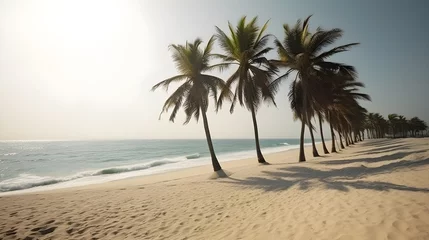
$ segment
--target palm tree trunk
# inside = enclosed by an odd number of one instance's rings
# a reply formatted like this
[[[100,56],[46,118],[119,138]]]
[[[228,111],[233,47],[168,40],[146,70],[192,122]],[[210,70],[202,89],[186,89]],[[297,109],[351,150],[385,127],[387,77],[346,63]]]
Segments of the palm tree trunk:
[[[259,139],[258,128],[256,118],[255,110],[252,108],[251,110],[253,123],[254,129],[255,138],[256,148],[257,156],[259,164],[260,163],[266,163],[266,162],[263,155],[262,154],[260,147]]]
[[[301,131],[300,138],[300,149],[299,158],[299,162],[305,162],[306,160],[304,150],[304,137],[305,127],[305,123],[306,122],[302,121]]]
[[[218,160],[215,154],[214,148],[213,145],[209,128],[206,114],[203,109],[201,109],[202,113],[204,129],[205,129],[206,138],[210,153],[212,162],[212,164],[214,171],[218,171],[222,169]]]
[[[323,149],[325,154],[329,154],[329,150],[328,152],[326,145],[325,144],[323,132],[322,125],[322,119],[320,114],[318,114],[319,122],[320,133],[322,142]]]
[[[346,146],[349,146],[349,141],[348,140],[347,133],[345,132],[343,132],[343,136],[345,140]]]
[[[310,134],[312,141],[313,152],[313,156],[316,157],[321,156],[318,153],[315,143],[313,132],[311,124],[309,125],[311,126],[308,126],[310,133]]]
[[[343,150],[345,148],[343,144],[342,137],[341,133],[339,132],[338,131],[340,142],[340,146]]]
[[[304,146],[304,141],[305,125],[311,126],[307,106],[308,101],[307,96],[307,77],[301,75],[303,92],[302,91],[303,99],[302,97],[303,105],[303,113],[301,117],[302,124],[301,128],[300,145],[300,149],[299,162],[301,162],[306,161],[305,157]]]
[[[349,140],[350,144],[354,145],[354,142],[351,130],[349,133]]]
[[[334,131],[332,125],[333,124],[329,121],[330,128],[331,134],[331,139],[332,143],[331,150],[332,153],[336,153],[337,151],[336,152],[335,140],[335,136]]]

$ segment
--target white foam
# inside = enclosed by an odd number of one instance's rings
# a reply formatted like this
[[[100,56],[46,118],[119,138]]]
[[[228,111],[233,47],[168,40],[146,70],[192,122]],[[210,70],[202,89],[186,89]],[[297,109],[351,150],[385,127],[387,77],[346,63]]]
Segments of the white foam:
[[[132,177],[149,175],[205,165],[210,164],[210,157],[208,156],[192,159],[187,159],[185,155],[172,158],[165,158],[161,160],[156,160],[139,164],[121,166],[89,171],[85,171],[69,176],[64,177],[38,176],[26,174],[22,174],[15,178],[5,180],[0,183],[0,195],[4,195],[17,194],[25,192],[31,192],[62,188],[81,186],[123,179]],[[250,150],[220,154],[217,155],[220,162],[225,162],[250,158],[255,156],[255,150]],[[299,148],[299,145],[288,145],[284,144],[281,146],[261,149],[264,154],[279,152]],[[304,145],[311,145],[311,143],[307,143]]]
[[[4,156],[13,156],[17,154],[18,153],[13,152],[11,153],[6,153],[2,155]]]

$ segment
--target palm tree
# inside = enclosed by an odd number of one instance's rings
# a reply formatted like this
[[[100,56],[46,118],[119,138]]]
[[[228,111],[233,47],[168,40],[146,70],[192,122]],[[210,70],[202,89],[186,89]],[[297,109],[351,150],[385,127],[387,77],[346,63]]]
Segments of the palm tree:
[[[386,120],[378,113],[370,113],[367,115],[367,119],[369,126],[370,130],[371,138],[384,138],[386,133],[388,132],[389,125],[387,120]]]
[[[213,67],[209,65],[209,61],[213,57],[211,53],[215,37],[211,37],[204,49],[200,49],[201,40],[197,39],[192,43],[187,43],[184,45],[171,45],[172,57],[180,74],[164,80],[153,86],[152,91],[162,86],[167,90],[171,83],[183,82],[165,102],[160,115],[173,107],[173,110],[170,116],[169,120],[173,122],[179,109],[183,106],[186,117],[184,124],[187,124],[193,116],[198,121],[201,114],[202,117],[208,146],[214,171],[220,171],[221,167],[215,154],[207,119],[206,113],[209,105],[209,95],[213,96],[216,104],[219,89],[225,89],[225,82],[220,78],[210,75],[204,74],[204,72],[211,70]],[[229,97],[228,93],[226,90],[223,97]]]
[[[358,92],[359,88],[365,87],[363,83],[356,81],[356,76],[357,74],[353,66],[341,65],[338,70],[333,72],[329,70],[318,71],[318,75],[323,83],[318,89],[316,97],[318,100],[318,105],[321,105],[327,120],[330,124],[331,135],[332,139],[332,148],[331,152],[336,152],[335,139],[333,128],[337,129],[340,139],[341,147],[344,148],[342,144],[342,135],[347,135],[344,133],[348,133],[348,135],[357,134],[363,127],[363,123],[365,119],[365,112],[367,111],[358,104],[357,100],[370,100],[369,95]]]
[[[320,132],[322,143],[323,149],[325,154],[329,154],[329,152],[327,148],[325,143],[323,131],[322,126],[322,124],[324,120],[322,120],[326,117],[323,116],[321,111],[318,111],[318,115],[319,125]]]
[[[422,120],[417,117],[414,117],[409,120],[409,131],[411,132],[411,136],[416,137],[418,132],[421,132],[427,129],[427,124]]]
[[[337,69],[340,64],[324,61],[334,54],[349,50],[353,46],[358,44],[353,43],[337,47],[325,52],[321,52],[325,47],[333,43],[342,36],[343,32],[341,29],[324,30],[318,27],[313,35],[308,31],[309,25],[310,16],[303,22],[300,20],[292,27],[287,24],[284,24],[285,37],[283,43],[276,39],[275,42],[280,60],[272,61],[278,66],[288,68],[287,72],[272,83],[272,88],[277,89],[281,81],[287,77],[290,73],[295,72],[297,81],[301,81],[302,91],[303,108],[300,118],[303,123],[311,127],[312,105],[315,101],[312,97],[317,89],[310,84],[311,79],[317,76],[318,69]],[[300,156],[299,161],[305,161],[304,148],[304,129],[302,127],[300,145]]]
[[[391,128],[392,132],[393,138],[395,138],[395,134],[397,129],[398,121],[399,120],[398,117],[400,117],[396,114],[389,114],[388,117],[389,124]]]
[[[341,65],[334,71],[327,69],[320,69],[317,73],[318,81],[311,84],[319,89],[313,93],[313,97],[317,100],[314,104],[317,112],[323,112],[330,125],[332,140],[332,152],[336,152],[335,141],[334,128],[336,129],[340,138],[341,147],[344,148],[342,144],[342,138],[344,137],[346,141],[346,145],[360,139],[360,133],[363,128],[366,110],[359,105],[357,100],[370,100],[370,97],[366,94],[359,92],[359,88],[365,87],[363,83],[356,81],[357,74],[353,66]]]
[[[264,34],[268,24],[267,21],[261,29],[257,25],[257,17],[253,18],[250,22],[246,22],[246,17],[242,17],[239,21],[236,29],[229,22],[229,35],[224,32],[220,28],[216,27],[217,32],[216,36],[224,53],[215,55],[224,61],[216,66],[221,69],[233,66],[238,67],[226,82],[226,85],[219,98],[218,105],[220,107],[225,96],[229,95],[230,87],[234,84],[236,85],[230,110],[231,114],[237,101],[251,112],[254,130],[257,157],[259,163],[266,163],[260,148],[258,128],[256,117],[256,113],[260,105],[263,100],[275,104],[273,92],[268,88],[272,77],[276,72],[276,68],[263,56],[273,49],[267,46],[270,35]]]
[[[370,138],[372,139],[376,138],[375,130],[376,128],[376,123],[374,115],[374,113],[370,113],[367,115],[367,119],[369,130]]]
[[[292,111],[294,114],[294,120],[301,119],[301,133],[305,130],[306,122],[302,120],[302,116],[309,116],[313,117],[315,110],[311,108],[315,105],[313,104],[304,108],[303,103],[304,105],[302,82],[295,79],[291,84],[290,90],[288,95]],[[313,130],[314,128],[311,122],[306,124],[309,129],[312,142],[313,154],[314,158],[315,157],[319,156],[317,149],[315,145]],[[313,86],[319,83],[316,81],[312,81]],[[302,112],[306,110],[310,112],[306,114]],[[306,157],[300,155],[300,159]],[[306,103],[309,104],[309,102]]]
[[[401,133],[402,137],[406,137],[406,130],[405,132],[406,128],[407,120],[403,115],[399,115],[398,118],[398,124],[400,125],[401,129]]]

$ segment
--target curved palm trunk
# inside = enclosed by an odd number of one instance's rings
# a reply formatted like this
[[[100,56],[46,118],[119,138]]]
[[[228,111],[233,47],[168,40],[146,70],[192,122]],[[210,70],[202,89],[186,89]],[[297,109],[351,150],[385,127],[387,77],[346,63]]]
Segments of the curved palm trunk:
[[[322,120],[320,114],[318,115],[319,121],[319,125],[321,137],[323,149],[325,154],[329,154],[329,150],[328,152],[326,145],[325,144],[323,132],[322,125]]]
[[[312,142],[313,154],[314,158],[315,157],[321,156],[318,153],[315,143],[313,132],[311,125],[307,127],[309,128],[309,129]]]
[[[300,138],[300,149],[299,158],[299,162],[305,162],[306,160],[304,150],[304,137],[305,127],[305,123],[306,122],[302,121],[301,131]]]
[[[338,131],[339,136],[340,144],[341,149],[344,149],[345,148],[343,144],[342,138],[342,134],[339,132]]]
[[[352,132],[349,132],[349,140],[350,144],[354,145],[354,142]]]
[[[305,125],[306,125],[310,126],[308,110],[307,87],[307,78],[304,73],[304,75],[299,74],[301,75],[302,83],[302,88],[303,90],[302,95],[303,106],[302,104],[303,112],[302,110],[303,113],[301,117],[302,124],[301,128],[300,143],[300,149],[299,162],[303,162],[307,160],[305,158],[304,145],[304,141]],[[313,155],[314,153],[314,147],[313,149]],[[306,71],[300,71],[302,72],[300,73],[304,72]]]
[[[332,125],[332,124],[333,123],[329,122],[331,134],[331,139],[332,143],[331,150],[332,153],[337,152],[336,150],[335,141],[335,136],[334,131]]]
[[[254,129],[255,139],[256,149],[258,161],[260,163],[266,163],[266,162],[262,153],[260,149],[259,136],[258,132],[258,128],[256,119],[256,115],[254,109],[252,108],[251,110],[253,123]]]
[[[210,132],[207,119],[206,113],[201,109],[202,113],[203,121],[206,137],[206,138],[210,153],[212,162],[212,164],[214,171],[218,171],[222,169],[218,160],[215,154],[212,141]]]
[[[346,134],[344,131],[343,136],[345,140],[346,146],[349,146],[349,143],[347,133]]]

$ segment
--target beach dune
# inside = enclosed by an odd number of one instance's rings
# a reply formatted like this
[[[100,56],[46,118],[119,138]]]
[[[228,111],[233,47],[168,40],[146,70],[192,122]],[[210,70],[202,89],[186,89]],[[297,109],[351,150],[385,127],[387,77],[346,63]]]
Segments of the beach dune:
[[[162,174],[135,178],[95,185],[33,193],[4,196],[0,197],[0,239],[265,239],[429,239],[429,139],[394,139],[366,140],[336,154],[325,155],[319,158],[310,158],[304,163],[297,163],[298,150],[265,155],[271,165],[257,166],[255,158],[223,163],[223,167],[232,174],[228,178],[210,179],[211,165]],[[311,156],[311,148],[307,148],[307,156]]]

